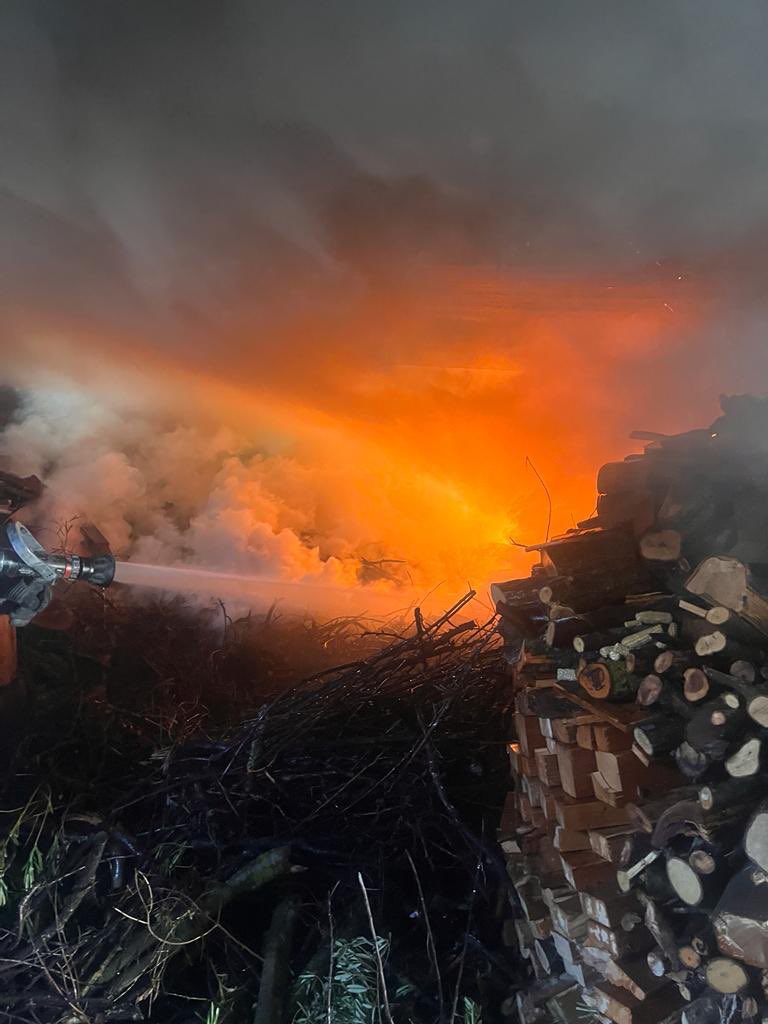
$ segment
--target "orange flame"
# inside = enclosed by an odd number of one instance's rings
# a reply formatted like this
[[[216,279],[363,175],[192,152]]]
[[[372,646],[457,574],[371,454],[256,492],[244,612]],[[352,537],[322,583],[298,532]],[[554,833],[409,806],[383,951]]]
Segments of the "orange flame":
[[[130,344],[130,369],[117,347],[90,365],[91,377],[116,398],[114,361],[123,362],[118,385],[122,394],[141,392],[146,400],[211,429],[226,425],[238,439],[239,455],[224,471],[231,523],[245,534],[264,524],[275,534],[292,533],[299,548],[314,553],[286,573],[317,575],[317,565],[334,565],[333,582],[348,583],[382,574],[421,586],[483,584],[527,571],[532,558],[513,543],[532,544],[544,539],[549,500],[529,460],[552,495],[552,533],[571,527],[593,510],[595,470],[605,460],[625,455],[629,428],[685,429],[691,416],[713,418],[713,395],[703,394],[682,410],[664,381],[692,333],[703,321],[706,305],[684,282],[657,278],[613,281],[458,270],[437,271],[371,290],[364,298],[340,301],[332,314],[295,316],[268,339],[249,340],[249,325],[238,325],[237,337],[201,366]],[[72,360],[57,341],[60,370]],[[254,463],[241,455],[250,444],[260,453]]]

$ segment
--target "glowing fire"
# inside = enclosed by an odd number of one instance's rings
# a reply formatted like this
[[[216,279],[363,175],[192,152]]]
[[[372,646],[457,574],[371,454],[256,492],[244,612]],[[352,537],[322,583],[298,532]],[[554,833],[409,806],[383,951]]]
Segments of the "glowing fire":
[[[668,403],[658,364],[674,365],[676,349],[700,323],[704,304],[694,304],[685,285],[656,280],[613,282],[457,271],[424,274],[408,285],[378,286],[360,300],[344,302],[343,313],[295,316],[269,339],[249,339],[247,324],[238,327],[236,340],[197,367],[130,343],[130,366],[122,357],[124,344],[88,367],[93,383],[119,403],[135,396],[211,436],[224,427],[235,450],[212,468],[188,503],[191,520],[206,497],[231,545],[205,554],[229,569],[259,570],[258,553],[270,536],[283,545],[269,572],[345,585],[381,577],[413,582],[419,588],[476,584],[522,572],[532,559],[509,541],[530,544],[542,541],[548,514],[547,497],[526,456],[545,480],[553,502],[552,532],[565,530],[593,511],[595,469],[604,460],[625,455],[630,428],[684,429],[692,418],[714,416],[711,393],[682,409]],[[170,502],[190,486],[185,454],[157,475]],[[59,338],[55,350],[63,372],[68,361]],[[168,542],[154,520],[142,528]],[[160,552],[145,539],[144,556]],[[42,361],[40,348],[29,347],[33,360]],[[123,362],[116,387],[114,362]],[[106,512],[88,509],[103,521]]]

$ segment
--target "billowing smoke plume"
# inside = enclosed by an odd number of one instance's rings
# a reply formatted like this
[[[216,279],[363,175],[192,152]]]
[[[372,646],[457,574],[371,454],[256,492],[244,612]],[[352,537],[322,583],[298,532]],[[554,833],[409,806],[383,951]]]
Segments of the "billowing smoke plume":
[[[425,582],[497,573],[516,558],[508,540],[538,541],[547,517],[547,499],[524,457],[529,456],[550,485],[558,528],[587,515],[594,464],[624,450],[624,432],[636,426],[675,430],[714,418],[718,391],[767,389],[763,290],[768,218],[768,90],[762,48],[768,13],[758,0],[732,6],[710,0],[501,2],[196,2],[11,0],[2,10],[0,111],[4,153],[0,169],[0,373],[9,390],[0,445],[18,471],[39,473],[49,486],[41,516],[55,523],[81,513],[97,521],[117,549],[134,558],[183,561],[343,584],[378,577]]]

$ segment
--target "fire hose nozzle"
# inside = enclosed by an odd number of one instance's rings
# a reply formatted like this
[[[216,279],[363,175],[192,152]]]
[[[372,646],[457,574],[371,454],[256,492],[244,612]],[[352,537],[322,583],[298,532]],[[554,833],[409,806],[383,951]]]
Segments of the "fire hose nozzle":
[[[93,557],[65,553],[49,555],[47,561],[54,570],[58,579],[83,580],[95,586],[107,587],[113,582],[115,571],[115,558],[110,555],[101,555]]]
[[[5,530],[9,547],[0,550],[0,574],[27,577],[35,577],[50,585],[59,579],[84,580],[96,586],[106,587],[112,583],[115,575],[115,559],[110,553],[93,556],[83,556],[72,553],[49,553],[23,524],[14,521],[8,524]]]

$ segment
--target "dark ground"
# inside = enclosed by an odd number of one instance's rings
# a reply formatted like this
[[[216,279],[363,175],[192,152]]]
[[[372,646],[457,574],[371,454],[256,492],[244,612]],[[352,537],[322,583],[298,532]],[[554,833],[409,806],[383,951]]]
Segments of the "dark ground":
[[[394,1021],[469,1021],[479,1006],[486,1024],[502,1019],[499,1007],[520,980],[520,968],[500,943],[507,877],[493,841],[508,778],[506,689],[492,633],[480,627],[456,631],[448,621],[421,641],[366,633],[350,620],[321,625],[275,614],[232,622],[220,608],[194,612],[175,602],[138,606],[87,591],[71,606],[75,620],[66,632],[31,626],[20,632],[21,680],[3,694],[2,724],[5,770],[0,831],[7,899],[0,918],[0,982],[8,1021],[118,1020],[250,1022],[268,993],[261,958],[280,920],[291,919],[280,954],[286,969],[281,1008],[263,1020],[292,1020],[297,1012],[295,980],[303,971],[328,975],[330,942],[371,935],[361,889],[366,887],[377,934],[387,938],[386,977]],[[206,909],[213,891],[224,891],[237,872],[284,854],[286,870],[268,884],[230,893],[190,935],[177,931],[190,906]],[[141,964],[134,980],[126,961],[105,980],[93,968],[117,946],[133,950],[131,962]],[[85,897],[71,880],[90,871]],[[144,887],[162,897],[147,911]],[[339,1003],[333,1020],[354,1021]]]

